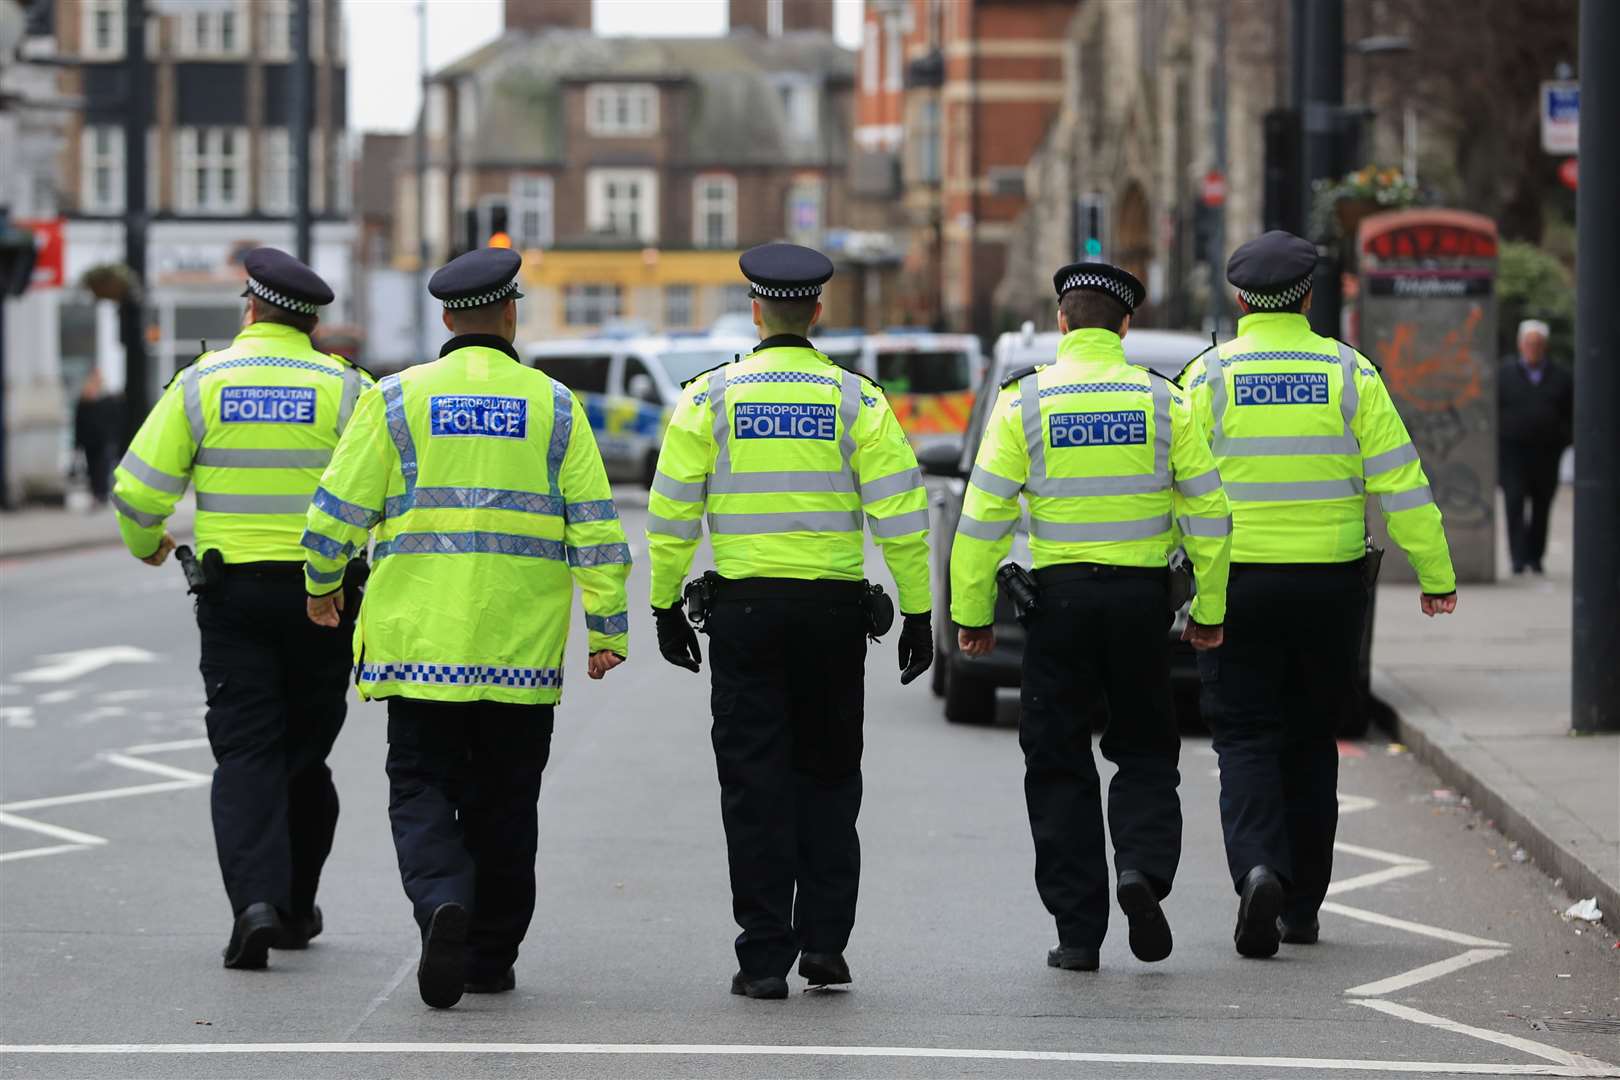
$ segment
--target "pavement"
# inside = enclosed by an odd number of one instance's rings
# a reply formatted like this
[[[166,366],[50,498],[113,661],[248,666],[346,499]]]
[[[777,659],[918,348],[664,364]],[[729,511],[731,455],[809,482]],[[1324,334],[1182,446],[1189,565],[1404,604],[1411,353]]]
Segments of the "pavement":
[[[848,953],[857,981],[849,992],[794,993],[785,1003],[731,997],[732,926],[707,708],[707,681],[658,659],[650,619],[633,616],[631,661],[600,682],[585,680],[582,634],[570,644],[569,679],[540,803],[539,910],[517,966],[518,990],[434,1013],[419,1002],[412,976],[420,943],[397,877],[386,813],[383,708],[355,702],[331,760],[344,808],[321,893],[327,930],[306,953],[274,953],[268,972],[227,972],[219,965],[230,913],[218,881],[208,817],[209,770],[194,620],[176,567],[144,568],[116,548],[45,556],[0,565],[0,1077],[417,1077],[546,1074],[597,1077],[949,1076],[1151,1078],[1319,1076],[1620,1076],[1620,947],[1605,927],[1560,919],[1570,899],[1471,808],[1433,793],[1443,782],[1412,755],[1379,739],[1343,746],[1338,866],[1320,944],[1259,962],[1238,959],[1230,942],[1235,903],[1221,850],[1213,756],[1205,739],[1188,736],[1182,758],[1185,840],[1180,874],[1165,909],[1177,935],[1173,956],[1151,967],[1131,958],[1117,918],[1097,974],[1058,972],[1043,963],[1055,932],[1035,893],[1016,731],[948,725],[924,681],[899,687],[892,635],[868,657],[861,917]],[[636,557],[629,610],[647,611],[643,507],[623,509]]]
[[[83,494],[84,509],[55,506],[29,506],[14,510],[0,511],[0,560],[111,546],[121,546],[122,541],[111,506],[90,504],[88,494]],[[168,524],[171,533],[181,542],[190,539],[194,512],[194,497],[188,493],[181,501]]]
[[[1503,549],[1497,583],[1462,587],[1455,616],[1429,619],[1421,615],[1411,586],[1381,586],[1375,633],[1373,692],[1395,712],[1397,736],[1522,847],[1529,857],[1575,896],[1596,898],[1611,927],[1620,925],[1620,733],[1575,736],[1570,729],[1573,489],[1565,486],[1555,502],[1545,575],[1511,576]]]

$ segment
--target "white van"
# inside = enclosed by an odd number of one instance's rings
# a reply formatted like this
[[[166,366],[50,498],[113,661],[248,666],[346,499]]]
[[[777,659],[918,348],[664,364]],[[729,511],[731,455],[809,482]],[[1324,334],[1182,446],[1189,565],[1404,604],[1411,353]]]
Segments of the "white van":
[[[1123,341],[1127,361],[1173,379],[1197,356],[1212,344],[1210,340],[1189,332],[1132,328]],[[1002,333],[994,346],[995,373],[998,384],[1010,372],[1024,366],[1053,362],[1063,335],[1056,331],[1036,332],[1030,322],[1019,331]]]
[[[813,338],[815,346],[832,360],[872,379],[884,388],[886,398],[915,449],[943,439],[959,441],[968,427],[976,392],[985,372],[985,359],[977,337],[970,334],[946,334],[901,329],[872,334],[833,331]]]

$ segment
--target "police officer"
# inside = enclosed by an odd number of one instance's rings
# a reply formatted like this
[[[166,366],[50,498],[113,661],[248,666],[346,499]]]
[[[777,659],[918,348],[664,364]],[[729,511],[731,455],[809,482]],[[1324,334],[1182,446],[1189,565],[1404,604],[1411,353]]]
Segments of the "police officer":
[[[1025,494],[1038,602],[1026,616],[1020,739],[1026,762],[1025,790],[1035,848],[1037,889],[1057,925],[1059,944],[1046,957],[1050,967],[1096,971],[1109,917],[1108,880],[1098,774],[1089,746],[1091,715],[1102,704],[1109,715],[1100,750],[1118,769],[1109,789],[1108,816],[1114,845],[1118,901],[1129,922],[1131,952],[1148,963],[1170,955],[1173,935],[1160,907],[1172,885],[1180,854],[1179,735],[1170,694],[1170,554],[1180,542],[1196,570],[1197,593],[1184,636],[1199,650],[1221,642],[1231,524],[1227,500],[1204,438],[1171,381],[1127,363],[1121,341],[1146,290],[1133,275],[1109,264],[1086,262],[1065,266],[1054,275],[1061,340],[1055,363],[1017,370],[1003,383],[977,455],[952,550],[952,615],[964,653],[981,657],[993,648],[997,568],[1008,554]]]
[[[751,285],[753,319],[763,339],[751,354],[688,383],[666,433],[650,498],[648,526],[652,600],[662,654],[671,662],[697,672],[701,659],[696,635],[683,617],[682,586],[707,519],[718,574],[704,628],[711,638],[713,741],[719,771],[740,966],[730,991],[753,998],[784,998],[793,961],[811,985],[842,985],[852,980],[843,954],[854,924],[860,865],[856,821],[862,794],[863,671],[867,636],[886,629],[882,605],[863,584],[862,512],[898,586],[904,621],[899,650],[902,684],[917,678],[932,662],[927,497],[912,449],[878,386],[830,362],[806,337],[823,312],[818,297],[834,269],[824,254],[791,244],[766,244],[743,253],[739,266]]]
[[[208,580],[197,599],[208,738],[216,760],[211,803],[218,858],[236,921],[223,957],[226,968],[263,969],[269,948],[304,948],[324,927],[315,892],[338,817],[338,797],[325,761],[344,721],[351,652],[343,635],[310,626],[303,616],[300,536],[309,499],[369,377],[342,357],[321,352],[310,342],[320,308],[333,301],[332,290],[313,270],[281,251],[260,247],[245,255],[248,302],[244,327],[228,348],[202,355],[174,379],[145,421],[116,471],[113,505],[128,550],[150,565],[161,565],[176,545],[163,526],[190,481],[196,485],[195,539]],[[343,584],[346,558],[334,565],[333,589]]]
[[[510,250],[486,249],[464,254],[436,272],[428,285],[453,336],[436,360],[383,379],[361,402],[316,491],[304,538],[310,619],[335,626],[346,604],[336,587],[344,560],[375,530],[374,567],[355,638],[361,697],[387,700],[391,823],[402,881],[424,939],[417,981],[425,1004],[450,1008],[467,992],[502,992],[516,986],[512,967],[534,910],[538,794],[550,747],[575,584],[583,595],[591,678],[600,679],[627,656],[626,582],[631,560],[599,452],[580,402],[564,385],[521,363],[515,348],[518,255]]]
[[[1350,346],[1313,333],[1307,320],[1316,255],[1314,244],[1285,232],[1273,230],[1237,248],[1226,269],[1242,312],[1236,338],[1196,359],[1180,377],[1210,438],[1233,507],[1234,531],[1227,641],[1198,660],[1221,773],[1221,811],[1229,869],[1240,899],[1234,939],[1240,955],[1270,957],[1282,941],[1308,945],[1318,938],[1318,912],[1329,884],[1337,811],[1337,726],[1344,707],[1358,698],[1357,675],[1368,587],[1364,494],[1376,494],[1391,536],[1405,551],[1420,580],[1422,611],[1431,616],[1455,610],[1456,583],[1442,523],[1416,450],[1374,366]]]

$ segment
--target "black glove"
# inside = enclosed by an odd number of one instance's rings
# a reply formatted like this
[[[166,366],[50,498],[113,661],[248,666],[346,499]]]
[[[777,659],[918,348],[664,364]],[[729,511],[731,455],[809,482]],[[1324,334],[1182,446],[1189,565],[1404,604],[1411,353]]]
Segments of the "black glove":
[[[660,652],[669,663],[695,672],[699,672],[702,659],[698,638],[694,629],[685,617],[682,604],[678,601],[669,608],[653,608]]]
[[[934,642],[931,625],[931,614],[927,612],[904,615],[902,629],[898,643],[898,656],[901,673],[900,681],[902,685],[907,685],[929,669],[934,659]]]

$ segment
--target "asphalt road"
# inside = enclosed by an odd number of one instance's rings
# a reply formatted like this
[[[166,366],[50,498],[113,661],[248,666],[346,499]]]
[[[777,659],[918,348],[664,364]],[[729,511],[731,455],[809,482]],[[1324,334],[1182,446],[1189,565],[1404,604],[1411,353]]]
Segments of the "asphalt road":
[[[1119,917],[1097,974],[1058,973],[1043,964],[1055,933],[1035,894],[1015,731],[947,726],[925,683],[898,687],[892,637],[869,657],[862,915],[849,951],[855,989],[758,1003],[727,995],[734,960],[717,786],[707,733],[707,681],[661,662],[648,617],[634,619],[632,660],[601,683],[588,682],[578,639],[541,802],[540,905],[509,996],[467,999],[451,1013],[430,1012],[415,995],[416,932],[397,878],[387,823],[383,709],[355,704],[333,758],[344,811],[321,897],[328,929],[307,953],[274,953],[267,973],[224,972],[218,960],[230,919],[211,849],[196,632],[177,568],[147,569],[115,549],[0,564],[0,1072],[16,1076],[440,1076],[444,1075],[1190,1077],[1483,1074],[1620,1076],[1620,998],[1620,952],[1606,929],[1559,919],[1568,899],[1474,813],[1444,798],[1428,770],[1379,741],[1345,747],[1338,882],[1317,948],[1287,948],[1275,961],[1240,961],[1230,943],[1235,904],[1221,854],[1213,757],[1205,740],[1189,737],[1182,753],[1186,848],[1168,912],[1177,936],[1173,957],[1150,967],[1130,958]],[[631,612],[646,611],[645,560],[632,579]],[[644,510],[626,507],[626,524],[640,556]]]

